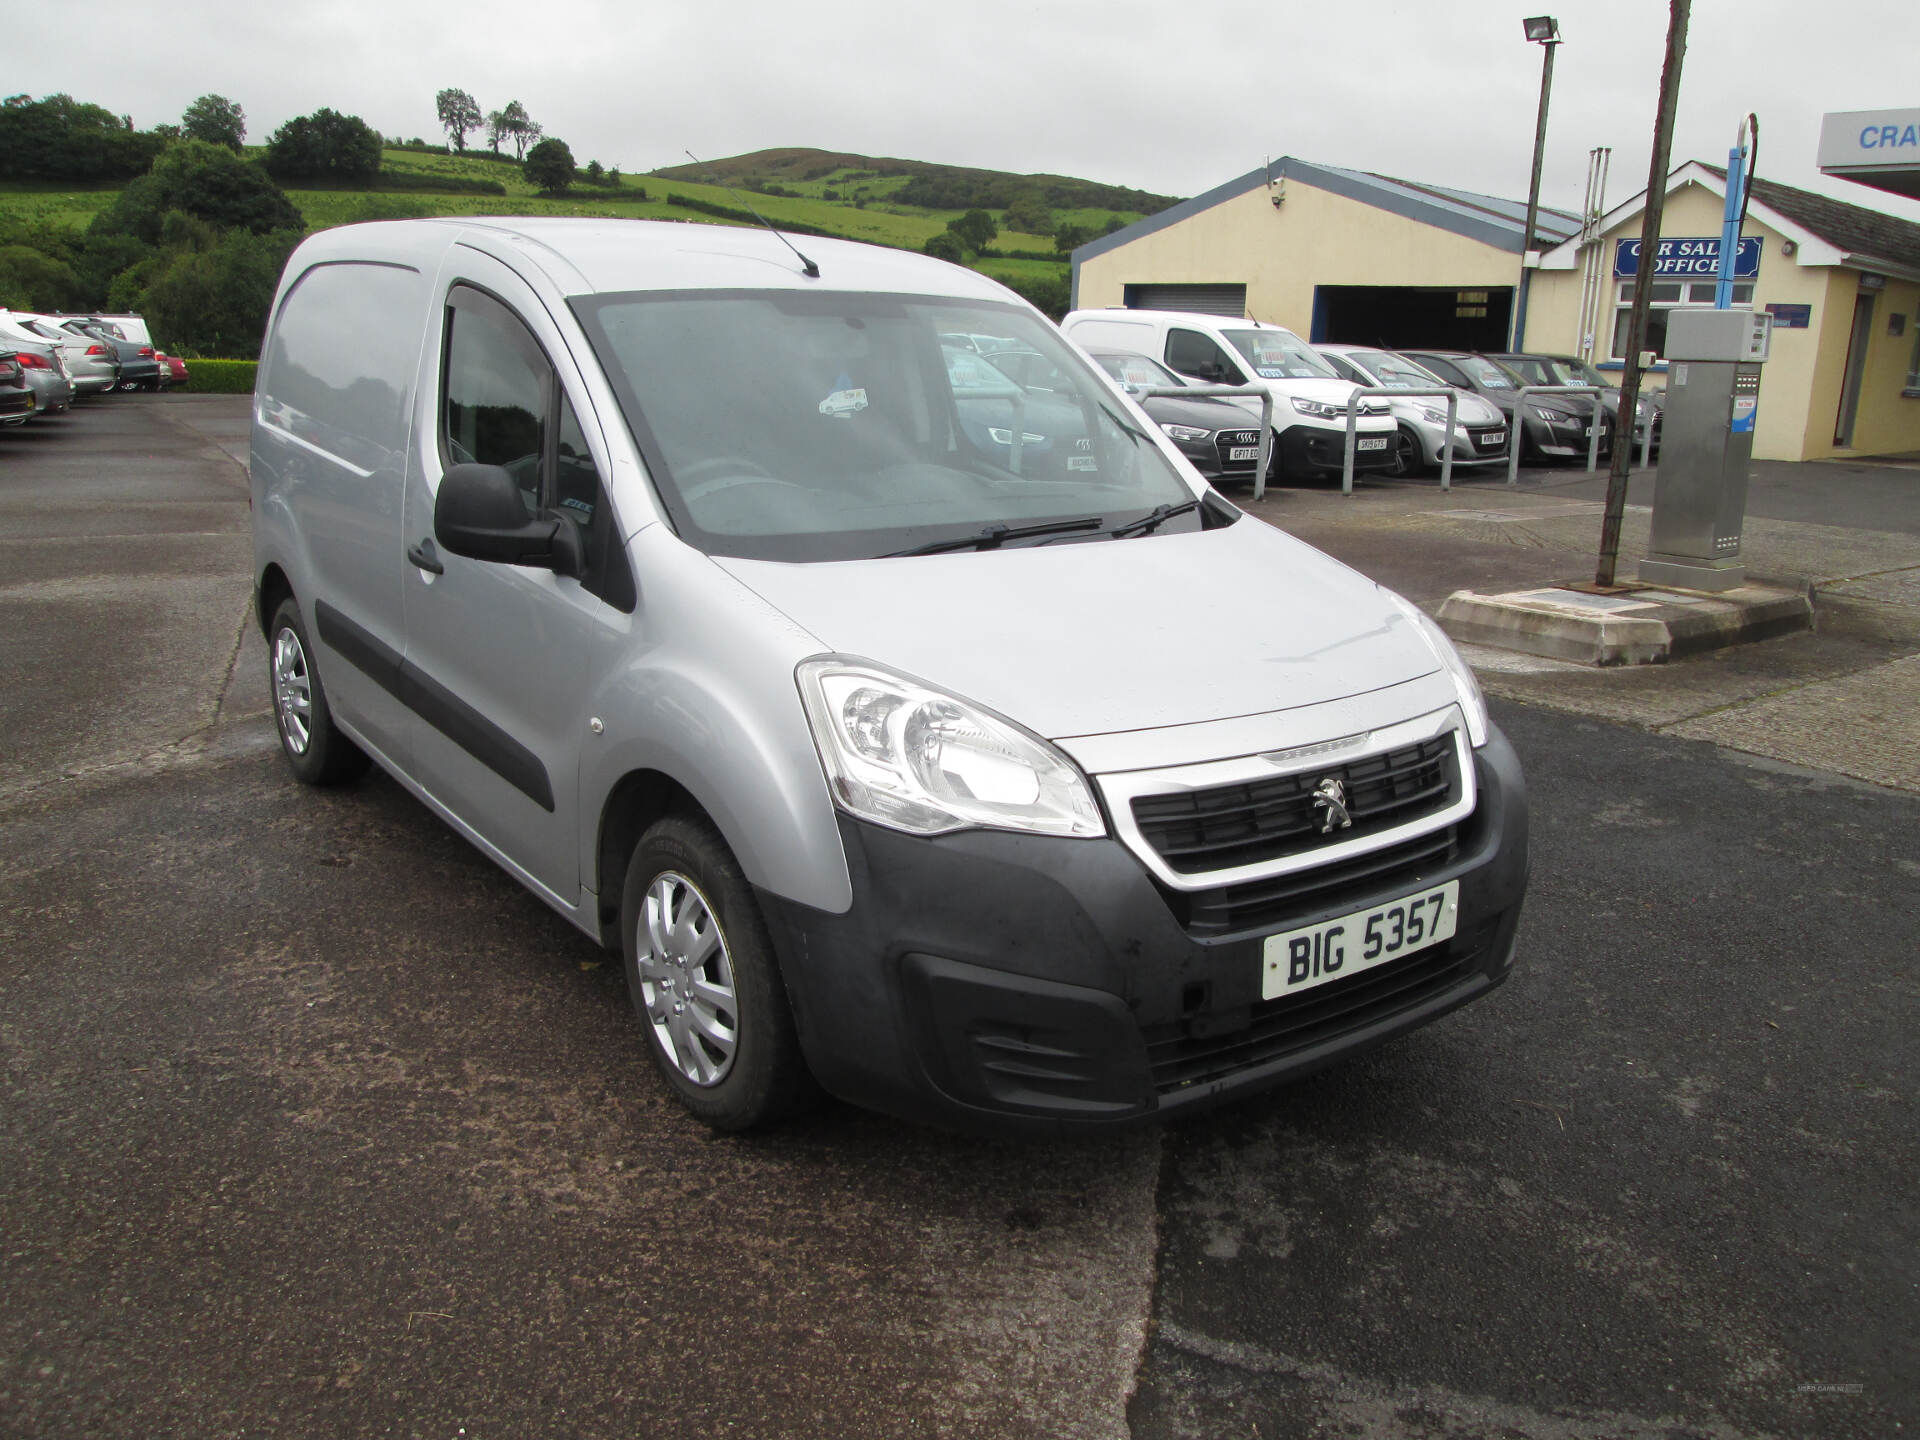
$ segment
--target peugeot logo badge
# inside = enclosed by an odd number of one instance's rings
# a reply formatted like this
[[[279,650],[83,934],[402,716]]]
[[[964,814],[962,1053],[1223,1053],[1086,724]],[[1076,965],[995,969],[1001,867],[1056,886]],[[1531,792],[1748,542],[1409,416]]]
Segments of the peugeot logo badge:
[[[1329,834],[1338,829],[1351,828],[1352,822],[1347,806],[1347,798],[1344,784],[1337,778],[1327,777],[1320,780],[1312,795],[1311,800],[1321,834]]]

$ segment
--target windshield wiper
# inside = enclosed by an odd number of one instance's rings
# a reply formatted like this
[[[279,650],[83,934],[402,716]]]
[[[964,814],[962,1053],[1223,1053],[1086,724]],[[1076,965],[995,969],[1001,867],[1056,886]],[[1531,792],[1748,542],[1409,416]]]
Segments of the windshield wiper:
[[[933,554],[968,549],[978,550],[996,548],[1008,540],[1075,531],[1099,529],[1104,523],[1103,517],[1089,516],[1080,519],[1039,523],[1033,525],[1014,527],[998,524],[990,525],[973,535],[954,540],[938,541],[885,554],[881,558],[894,558]]]
[[[1176,505],[1160,504],[1145,516],[1112,528],[1105,533],[1115,538],[1122,538],[1151,532],[1167,519],[1197,509],[1201,502],[1197,498]]]

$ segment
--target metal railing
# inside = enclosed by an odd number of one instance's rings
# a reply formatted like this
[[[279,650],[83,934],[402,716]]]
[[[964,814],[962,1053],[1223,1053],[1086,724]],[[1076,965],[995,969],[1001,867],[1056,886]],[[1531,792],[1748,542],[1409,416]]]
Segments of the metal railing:
[[[1536,395],[1588,395],[1594,398],[1594,410],[1589,427],[1589,449],[1587,469],[1590,474],[1597,470],[1600,436],[1607,419],[1600,386],[1545,386],[1523,385],[1517,395],[1509,445],[1507,485],[1517,487],[1517,473],[1525,421],[1524,408],[1529,397]],[[1631,444],[1631,431],[1627,443]]]
[[[1261,400],[1260,435],[1256,460],[1254,498],[1258,500],[1264,497],[1268,464],[1272,451],[1273,430],[1272,425],[1273,399],[1271,391],[1265,386],[1234,387],[1219,385],[1197,385],[1180,387],[1156,387],[1132,389],[1128,392],[1137,400],[1156,398],[1185,399],[1204,398],[1208,399],[1257,398]]]
[[[1342,494],[1352,495],[1357,443],[1358,408],[1362,400],[1371,397],[1411,399],[1431,397],[1445,399],[1447,403],[1446,434],[1441,470],[1441,487],[1444,492],[1450,490],[1453,455],[1453,441],[1458,409],[1458,393],[1452,388],[1421,390],[1398,389],[1385,387],[1360,387],[1354,393],[1347,404],[1345,446],[1343,463]],[[1398,427],[1396,422],[1395,434],[1388,440],[1390,445],[1397,443]]]

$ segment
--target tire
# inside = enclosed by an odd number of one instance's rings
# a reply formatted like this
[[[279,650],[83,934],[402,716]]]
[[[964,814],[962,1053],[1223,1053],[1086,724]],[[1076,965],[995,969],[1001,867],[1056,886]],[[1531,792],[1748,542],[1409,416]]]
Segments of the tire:
[[[819,1094],[805,1065],[775,953],[749,883],[717,830],[703,818],[669,815],[643,833],[628,864],[622,893],[621,934],[629,993],[656,1067],[683,1106],[718,1132],[739,1132],[777,1121],[811,1104]]]
[[[346,784],[363,777],[370,765],[369,757],[335,726],[296,602],[289,596],[276,610],[268,628],[269,683],[282,750],[295,776],[301,783],[322,787]]]
[[[1397,429],[1395,440],[1395,464],[1386,472],[1391,476],[1402,479],[1413,478],[1423,475],[1427,468],[1421,443],[1411,429],[1403,426]]]

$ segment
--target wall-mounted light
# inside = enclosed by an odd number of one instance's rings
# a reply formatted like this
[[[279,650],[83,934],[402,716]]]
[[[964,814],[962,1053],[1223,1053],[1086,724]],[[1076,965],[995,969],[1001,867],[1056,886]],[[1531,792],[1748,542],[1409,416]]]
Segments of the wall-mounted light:
[[[1797,251],[1798,247],[1797,242],[1790,238],[1782,240],[1780,249],[1783,256],[1792,257]]]

